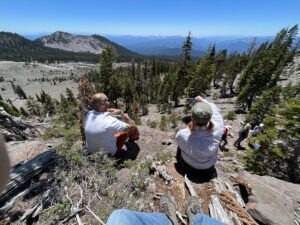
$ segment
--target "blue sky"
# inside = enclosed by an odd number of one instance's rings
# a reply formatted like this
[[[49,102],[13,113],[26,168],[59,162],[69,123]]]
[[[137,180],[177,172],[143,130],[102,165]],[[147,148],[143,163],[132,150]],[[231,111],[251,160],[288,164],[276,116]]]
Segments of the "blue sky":
[[[139,35],[143,36],[154,35],[179,35],[186,36],[190,30],[193,36],[265,36],[274,35],[281,29],[285,27],[290,27],[296,24],[300,24],[300,0],[146,0],[105,0],[13,0],[2,0],[0,4],[0,31],[6,31],[24,34],[35,34],[47,32],[53,32],[59,30],[74,33],[96,33],[102,35]]]

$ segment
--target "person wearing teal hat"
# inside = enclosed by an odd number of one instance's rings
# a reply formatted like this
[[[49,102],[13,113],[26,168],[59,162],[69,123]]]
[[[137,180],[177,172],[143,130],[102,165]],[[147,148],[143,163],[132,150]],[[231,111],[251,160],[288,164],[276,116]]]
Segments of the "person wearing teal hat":
[[[223,133],[224,125],[222,116],[219,110],[215,104],[208,101],[200,96],[196,96],[196,101],[191,110],[192,116],[188,127],[178,131],[175,137],[178,146],[177,153],[177,168],[183,173],[193,177],[200,178],[204,181],[207,181],[217,176],[215,165],[217,159],[219,146]]]

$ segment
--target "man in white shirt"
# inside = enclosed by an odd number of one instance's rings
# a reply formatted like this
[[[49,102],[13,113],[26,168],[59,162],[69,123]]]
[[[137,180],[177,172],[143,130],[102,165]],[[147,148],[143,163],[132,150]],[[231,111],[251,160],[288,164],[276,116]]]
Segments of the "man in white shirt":
[[[92,98],[91,104],[94,110],[88,112],[86,116],[85,123],[85,132],[87,148],[87,151],[91,153],[98,151],[101,149],[110,155],[115,156],[119,154],[123,151],[122,147],[128,139],[131,140],[136,140],[139,136],[139,132],[133,120],[132,120],[126,115],[118,109],[109,108],[110,104],[106,95],[102,93],[96,93]],[[116,118],[116,116],[121,117],[122,121]]]
[[[217,161],[217,159],[219,144],[223,134],[223,130],[224,126],[222,117],[219,110],[215,104],[211,103],[199,96],[197,96],[195,105],[192,108],[192,120],[187,128],[178,131],[175,138],[178,145],[177,158],[179,168],[183,172],[195,176],[201,176],[208,180],[217,176],[216,171],[214,166]]]

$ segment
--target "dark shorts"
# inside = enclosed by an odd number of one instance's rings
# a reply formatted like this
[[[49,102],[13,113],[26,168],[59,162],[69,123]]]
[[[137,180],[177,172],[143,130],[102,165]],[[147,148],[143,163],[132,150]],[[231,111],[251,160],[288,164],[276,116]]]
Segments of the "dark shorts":
[[[188,177],[194,180],[196,179],[197,181],[202,182],[207,182],[212,179],[217,177],[217,172],[215,168],[215,166],[213,166],[207,169],[196,169],[191,166],[187,163],[185,162],[181,156],[181,150],[178,146],[177,151],[176,157],[177,161],[177,168],[181,174],[187,174]]]

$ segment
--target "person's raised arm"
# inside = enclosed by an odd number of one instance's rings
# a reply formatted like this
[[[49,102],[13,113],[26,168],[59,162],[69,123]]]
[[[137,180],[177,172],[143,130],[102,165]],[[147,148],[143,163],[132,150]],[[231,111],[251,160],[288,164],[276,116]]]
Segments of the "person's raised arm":
[[[211,107],[213,112],[211,120],[215,126],[215,129],[224,131],[223,130],[224,125],[223,118],[218,107],[213,103],[212,103],[200,96],[198,96],[194,98],[199,102],[204,102],[208,103]]]
[[[124,113],[119,109],[109,108],[107,111],[112,115],[120,116],[124,122],[128,123],[130,125],[135,125],[135,123],[131,118],[130,120],[129,116]]]

